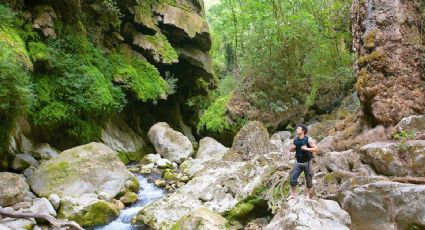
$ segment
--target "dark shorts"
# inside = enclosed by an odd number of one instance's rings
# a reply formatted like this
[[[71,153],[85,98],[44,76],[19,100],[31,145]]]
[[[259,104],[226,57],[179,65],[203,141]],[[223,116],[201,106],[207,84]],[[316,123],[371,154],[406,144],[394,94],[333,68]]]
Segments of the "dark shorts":
[[[312,179],[313,177],[313,173],[311,165],[311,161],[307,161],[309,162],[301,163],[296,162],[294,168],[291,173],[290,181],[290,185],[293,187],[297,186],[298,182],[298,179],[302,171],[303,172],[306,179],[306,184],[308,188],[312,188],[313,187],[313,183]]]

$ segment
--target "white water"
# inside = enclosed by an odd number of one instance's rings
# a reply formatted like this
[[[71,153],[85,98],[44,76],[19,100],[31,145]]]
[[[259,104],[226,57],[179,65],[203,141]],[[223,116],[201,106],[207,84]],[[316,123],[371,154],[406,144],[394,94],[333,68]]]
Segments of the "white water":
[[[97,228],[96,230],[134,230],[139,228],[131,225],[131,220],[143,207],[156,200],[159,199],[165,195],[165,191],[157,187],[152,183],[147,180],[148,179],[141,175],[136,175],[139,181],[138,201],[131,206],[121,210],[120,216],[117,219],[105,226]]]

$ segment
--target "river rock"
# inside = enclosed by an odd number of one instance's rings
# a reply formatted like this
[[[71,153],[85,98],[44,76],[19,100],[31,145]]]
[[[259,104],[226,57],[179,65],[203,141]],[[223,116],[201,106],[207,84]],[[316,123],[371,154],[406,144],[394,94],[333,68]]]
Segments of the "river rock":
[[[26,169],[27,167],[31,166],[38,167],[39,165],[38,161],[35,158],[28,154],[17,154],[14,159],[11,168],[17,171],[21,171]]]
[[[52,194],[50,195],[49,195],[48,199],[50,203],[51,203],[55,210],[57,210],[59,208],[60,204],[60,197],[56,194]]]
[[[413,140],[409,141],[406,141],[406,151],[400,148],[401,142],[377,142],[371,143],[360,148],[359,152],[362,156],[363,161],[371,165],[379,173],[388,176],[403,176],[408,175],[421,176],[425,176],[425,140]]]
[[[103,144],[92,142],[92,143],[76,147],[63,152],[53,159],[43,162],[40,166],[29,179],[31,188],[37,195],[47,197],[51,194],[56,194],[62,197],[67,195],[70,196],[79,197],[84,194],[104,192],[109,194],[111,197],[115,197],[125,186],[130,181],[137,183],[137,179],[131,174],[117,156],[113,150]],[[139,186],[132,186],[137,189]]]
[[[91,195],[87,194],[79,198],[75,198],[68,196],[63,197],[61,201],[61,205],[58,212],[58,218],[65,218],[72,221],[75,221],[83,227],[87,227],[101,225],[106,224],[113,220],[119,215],[120,211],[119,207],[111,203],[100,200],[95,198],[96,194]]]
[[[194,211],[188,215],[180,219],[173,227],[173,229],[181,230],[185,229],[186,230],[219,230],[226,229],[227,220],[225,218],[210,210],[205,208],[201,208]]]
[[[245,125],[244,125],[234,138],[232,145],[232,150],[240,154],[243,159],[249,159],[255,155],[259,155],[266,154],[270,151],[271,146],[269,140],[269,135],[267,130],[261,122],[256,121],[252,121]]]
[[[221,214],[233,208],[238,203],[250,195],[256,187],[260,186],[273,171],[279,166],[286,163],[283,160],[282,153],[276,153],[274,152],[262,155],[257,155],[250,161],[217,160],[217,159],[212,160],[185,185],[178,189],[173,193],[144,207],[132,221],[135,224],[145,223],[154,229],[167,229],[184,216],[188,215],[194,210],[201,208],[206,208],[219,214]],[[230,151],[224,155],[231,154],[238,154]],[[235,157],[228,157],[222,157],[232,159]]]
[[[141,161],[141,163],[146,164],[152,163],[157,164],[158,161],[161,160],[161,155],[157,154],[148,154],[146,155],[145,155]]]
[[[4,172],[0,172],[0,206],[4,207],[12,205],[17,203],[21,201],[29,191],[29,187],[25,180],[23,176],[14,173]]]
[[[348,230],[351,223],[350,217],[339,205],[336,201],[320,199],[310,201],[309,203],[305,197],[298,197],[298,198],[289,200],[287,204],[279,211],[265,228],[265,230],[276,230],[297,229],[314,230],[318,229],[329,230]]]
[[[159,159],[156,163],[158,167],[158,168],[163,169],[172,167],[172,162],[167,159],[161,158],[163,159]]]
[[[148,135],[151,142],[154,146],[156,151],[163,157],[171,161],[179,163],[183,162],[182,160],[187,158],[193,154],[193,148],[192,144],[189,139],[181,133],[174,130],[165,122],[159,122],[150,128]]]
[[[196,155],[196,159],[208,159],[217,157],[221,157],[224,153],[228,151],[228,148],[227,148],[220,143],[214,139],[210,137],[206,137],[202,139],[201,139],[199,143],[199,147],[198,151]]]
[[[29,212],[41,214],[47,214],[56,217],[57,215],[55,209],[49,201],[48,199],[44,198],[37,198],[33,201],[33,205],[28,209]]]
[[[3,226],[4,228],[2,229],[11,230],[17,230],[32,229],[36,222],[33,218],[27,219],[18,219],[12,218],[6,217],[8,218],[1,219],[0,222],[0,228],[1,230]]]
[[[390,230],[403,229],[421,229],[425,224],[425,214],[424,210],[425,198],[425,185],[416,185],[393,182],[383,177],[355,177],[346,181],[341,187],[338,196],[338,200],[344,210],[350,214],[352,221],[350,228],[354,230],[366,229],[373,230],[377,230],[386,229]]]

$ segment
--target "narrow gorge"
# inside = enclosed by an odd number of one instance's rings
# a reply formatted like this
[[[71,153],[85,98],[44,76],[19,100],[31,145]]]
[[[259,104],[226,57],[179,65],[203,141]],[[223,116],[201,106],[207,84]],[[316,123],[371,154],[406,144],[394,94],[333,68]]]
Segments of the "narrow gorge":
[[[103,230],[155,229],[162,230],[288,230],[293,229],[416,230],[425,229],[425,3],[421,0],[300,0],[296,1],[174,0],[0,0],[0,230],[94,229]],[[290,176],[297,161],[291,149],[301,123],[306,125],[308,134],[321,150],[312,157],[313,199],[307,199],[306,174],[298,178],[297,197],[291,200]]]

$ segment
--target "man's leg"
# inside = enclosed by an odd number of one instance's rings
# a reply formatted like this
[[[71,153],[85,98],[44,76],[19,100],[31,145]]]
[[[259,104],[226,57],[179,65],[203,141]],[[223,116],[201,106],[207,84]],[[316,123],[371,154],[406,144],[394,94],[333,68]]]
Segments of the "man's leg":
[[[312,198],[313,178],[313,171],[311,165],[311,161],[309,161],[308,165],[303,169],[306,180],[307,190],[307,198],[310,199]]]
[[[302,171],[302,169],[296,162],[293,170],[292,170],[290,178],[291,196],[291,198],[295,198],[296,196],[296,191],[297,181]]]

